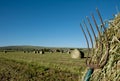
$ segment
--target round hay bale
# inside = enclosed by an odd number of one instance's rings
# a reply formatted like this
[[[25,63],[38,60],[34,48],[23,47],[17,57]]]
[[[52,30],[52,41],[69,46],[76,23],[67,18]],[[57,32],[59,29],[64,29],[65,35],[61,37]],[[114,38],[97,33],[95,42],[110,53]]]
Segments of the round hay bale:
[[[23,52],[26,53],[26,51]]]
[[[67,54],[70,54],[70,51],[67,51]]]
[[[79,50],[78,49],[74,49],[71,53],[71,57],[77,59],[77,58],[81,58],[81,54]]]
[[[44,51],[39,51],[40,54],[44,54]]]
[[[33,52],[36,54],[37,52],[38,51]]]
[[[80,51],[81,57],[82,58],[84,58],[84,52]]]
[[[4,52],[6,53],[9,52],[5,50]]]

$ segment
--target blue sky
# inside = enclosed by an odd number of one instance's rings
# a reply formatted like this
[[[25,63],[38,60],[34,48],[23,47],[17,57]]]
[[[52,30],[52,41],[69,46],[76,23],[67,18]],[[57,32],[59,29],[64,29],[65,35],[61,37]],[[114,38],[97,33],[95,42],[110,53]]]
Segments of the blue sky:
[[[91,12],[95,14],[95,17],[97,17],[96,11],[96,7],[98,7],[98,8],[101,13],[104,20],[107,19],[114,17],[112,15],[117,13],[116,8],[117,5],[120,9],[120,0],[0,0],[0,46],[19,45],[28,45],[39,46],[58,47],[76,47],[80,48],[83,47],[87,47],[85,39],[79,25],[86,16],[90,17],[90,14]],[[98,20],[97,18],[98,24],[100,24]]]

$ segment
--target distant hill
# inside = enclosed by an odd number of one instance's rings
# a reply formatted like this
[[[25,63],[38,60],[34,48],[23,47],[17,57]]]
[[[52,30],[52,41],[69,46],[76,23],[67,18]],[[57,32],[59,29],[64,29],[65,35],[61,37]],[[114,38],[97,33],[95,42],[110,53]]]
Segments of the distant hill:
[[[18,51],[29,50],[33,51],[31,50],[35,50],[48,49],[58,49],[67,50],[69,49],[72,50],[76,48],[70,48],[64,47],[63,48],[61,47],[51,47],[37,46],[32,46],[28,45],[24,45],[22,46],[8,46],[0,47],[0,50],[11,50]],[[78,49],[84,51],[86,51],[86,48],[77,48]]]
[[[43,49],[47,47],[37,46],[29,46],[25,45],[27,46],[8,46],[0,47],[0,50],[30,50],[39,49]]]

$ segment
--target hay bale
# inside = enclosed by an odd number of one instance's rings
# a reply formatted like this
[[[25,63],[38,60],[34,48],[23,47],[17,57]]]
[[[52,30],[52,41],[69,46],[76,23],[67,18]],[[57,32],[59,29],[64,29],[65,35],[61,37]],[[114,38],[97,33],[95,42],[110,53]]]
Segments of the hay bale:
[[[120,30],[119,32],[120,28],[120,14],[118,14],[118,16],[114,18],[112,23],[113,25],[110,24],[106,31],[107,31],[108,38],[110,46],[109,56],[106,64],[103,68],[99,69],[100,70],[95,69],[90,79],[90,81],[120,81]],[[106,49],[105,51],[104,49],[104,54],[102,56],[106,55],[105,54]],[[95,60],[94,55],[92,59]],[[103,41],[105,45],[105,43],[107,42]],[[105,50],[105,47],[104,48]]]
[[[37,52],[38,51],[34,51],[35,55]]]
[[[4,52],[6,53],[9,52],[5,50]]]
[[[84,52],[80,51],[81,57],[82,58],[84,58]]]
[[[76,59],[79,58],[83,58],[84,57],[83,53],[84,55],[83,51],[82,54],[78,49],[74,49],[71,53],[71,57]]]
[[[26,53],[26,51],[22,51],[25,53]]]
[[[41,54],[44,54],[44,51],[37,51]]]
[[[67,50],[67,54],[70,54],[72,52],[68,51]]]

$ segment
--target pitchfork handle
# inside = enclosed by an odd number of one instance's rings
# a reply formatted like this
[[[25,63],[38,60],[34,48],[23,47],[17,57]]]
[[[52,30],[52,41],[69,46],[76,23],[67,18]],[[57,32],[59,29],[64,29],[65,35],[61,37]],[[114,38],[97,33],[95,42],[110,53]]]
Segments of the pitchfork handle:
[[[87,73],[86,73],[83,81],[89,81],[92,74],[94,70],[93,68],[89,68],[87,71]]]

